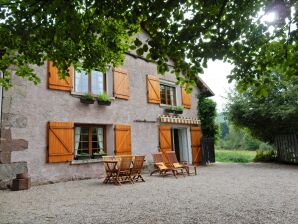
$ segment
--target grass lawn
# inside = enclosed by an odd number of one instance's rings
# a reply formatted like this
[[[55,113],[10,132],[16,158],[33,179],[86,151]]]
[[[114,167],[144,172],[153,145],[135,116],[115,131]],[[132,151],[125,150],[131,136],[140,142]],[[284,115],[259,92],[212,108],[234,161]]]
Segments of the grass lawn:
[[[256,153],[255,151],[237,150],[216,150],[215,153],[216,161],[219,162],[244,163],[252,162],[254,159],[256,155]]]

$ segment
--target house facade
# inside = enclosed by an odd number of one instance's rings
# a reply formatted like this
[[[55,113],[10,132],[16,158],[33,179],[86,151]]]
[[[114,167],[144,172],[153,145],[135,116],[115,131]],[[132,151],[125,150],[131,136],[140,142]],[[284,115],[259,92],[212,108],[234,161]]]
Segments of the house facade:
[[[126,154],[139,155],[146,155],[146,163],[152,162],[151,153],[159,151],[175,150],[180,160],[185,160],[191,163],[200,164],[200,124],[197,118],[197,96],[201,90],[209,91],[205,84],[198,79],[198,87],[194,88],[191,94],[187,94],[184,89],[176,85],[176,78],[174,74],[159,75],[155,64],[133,54],[129,53],[120,69],[109,67],[106,73],[94,70],[87,76],[84,71],[77,71],[70,67],[69,76],[64,80],[58,79],[58,72],[51,62],[45,62],[43,66],[33,68],[41,79],[41,83],[36,86],[30,82],[19,77],[12,75],[12,88],[8,90],[3,90],[1,106],[1,133],[0,170],[5,165],[6,174],[1,177],[3,182],[22,170],[28,170],[33,184],[88,178],[96,178],[104,175],[103,163],[99,157],[103,155],[122,155]],[[96,102],[92,104],[85,104],[80,102],[80,97],[87,93],[95,96],[105,92],[111,97],[111,106],[100,105]],[[183,114],[174,115],[165,111],[170,106],[184,106]]]

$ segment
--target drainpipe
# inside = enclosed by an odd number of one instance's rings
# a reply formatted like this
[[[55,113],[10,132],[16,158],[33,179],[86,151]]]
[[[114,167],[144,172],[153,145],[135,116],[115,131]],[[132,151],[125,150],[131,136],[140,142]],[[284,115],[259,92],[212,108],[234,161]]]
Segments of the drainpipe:
[[[1,97],[0,108],[0,127],[2,130],[2,112],[3,98],[3,88],[4,87],[0,86]],[[3,78],[3,74],[0,70],[0,78]],[[0,131],[0,139],[1,137],[1,129]]]

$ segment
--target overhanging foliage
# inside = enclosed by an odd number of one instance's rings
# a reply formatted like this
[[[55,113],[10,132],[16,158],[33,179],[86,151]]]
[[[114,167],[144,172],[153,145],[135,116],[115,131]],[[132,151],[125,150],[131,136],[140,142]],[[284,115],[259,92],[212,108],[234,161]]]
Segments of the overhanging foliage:
[[[164,1],[156,0],[152,1],[142,0],[75,0],[71,1],[65,0],[42,1],[34,0],[0,0],[0,69],[4,74],[4,78],[0,82],[6,88],[10,87],[9,78],[9,66],[14,66],[17,75],[38,83],[40,79],[28,65],[32,64],[41,65],[46,60],[52,60],[60,70],[62,77],[67,75],[67,69],[71,64],[81,67],[86,70],[96,68],[104,71],[108,63],[116,66],[122,63],[124,59],[124,53],[131,49],[158,64],[158,73],[163,73],[169,69],[167,62],[170,57],[175,63],[174,71],[182,84],[193,84],[198,74],[202,73],[209,59],[225,59],[236,66],[230,78],[237,81],[242,89],[255,85],[267,84],[272,68],[290,76],[297,75],[297,30],[291,28],[298,23],[298,1],[287,0],[245,0],[241,1],[217,0],[210,1],[200,0],[168,0]],[[268,12],[273,9],[279,14],[275,24],[264,23],[260,18],[260,12]],[[150,34],[151,39],[144,43],[130,37],[140,31],[141,26]],[[275,28],[269,33],[270,25]],[[183,72],[185,77],[178,76]],[[265,92],[259,89],[258,94]]]

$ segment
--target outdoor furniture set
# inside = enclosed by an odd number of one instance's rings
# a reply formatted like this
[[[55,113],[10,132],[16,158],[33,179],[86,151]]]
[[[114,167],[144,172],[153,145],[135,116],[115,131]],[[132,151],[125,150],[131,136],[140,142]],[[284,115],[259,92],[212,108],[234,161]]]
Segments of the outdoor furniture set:
[[[120,185],[125,182],[133,183],[139,181],[145,182],[141,174],[141,173],[145,159],[145,156],[139,156],[124,155],[120,156],[102,156],[103,160],[104,166],[106,172],[106,176],[103,183],[112,183]],[[169,172],[173,174],[177,178],[178,174],[182,174],[183,176],[193,174],[197,175],[196,166],[193,166],[184,161],[179,162],[174,151],[169,151],[164,154],[160,152],[152,153],[154,164],[155,169],[150,173],[150,176],[155,173],[159,173],[161,176],[165,176]],[[190,173],[190,168],[193,167],[194,173]]]
[[[183,161],[179,162],[174,151],[168,151],[164,153],[160,152],[152,153],[154,164],[155,169],[150,173],[150,176],[155,173],[159,173],[160,175],[164,176],[169,172],[173,174],[177,179],[177,174],[182,174],[184,177],[184,170],[188,176],[193,173],[190,173],[190,168],[192,167],[194,171],[194,174],[197,175],[196,168],[196,166],[191,165],[186,162],[188,161]]]
[[[145,182],[141,174],[141,170],[142,170],[145,159],[145,156],[136,156],[124,155],[122,156],[102,156],[103,160],[104,166],[106,173],[106,177],[103,182],[104,183],[113,183],[121,185],[121,183],[128,182],[132,183],[136,182],[140,180],[144,182]]]

